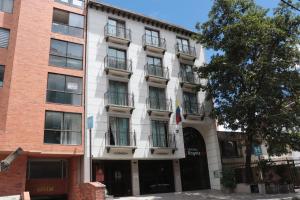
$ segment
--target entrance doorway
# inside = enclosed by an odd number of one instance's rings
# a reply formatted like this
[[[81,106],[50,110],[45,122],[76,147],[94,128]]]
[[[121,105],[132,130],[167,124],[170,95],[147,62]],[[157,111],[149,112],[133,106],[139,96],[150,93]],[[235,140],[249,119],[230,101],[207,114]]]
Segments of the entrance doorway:
[[[173,162],[170,160],[143,160],[139,161],[139,171],[140,193],[143,194],[148,194],[161,193],[174,192],[174,181],[173,166]]]
[[[206,149],[204,140],[201,134],[195,129],[190,127],[183,129],[184,140],[185,152],[186,157],[180,160],[181,178],[183,191],[187,191],[203,189],[210,189],[209,173],[208,169]]]
[[[117,161],[110,160],[106,161],[95,161],[93,169],[93,179],[96,180],[96,178],[95,171],[101,169],[103,170],[104,176],[104,183],[106,186],[109,195],[113,195],[115,197],[130,196],[132,195],[131,176],[131,161]]]

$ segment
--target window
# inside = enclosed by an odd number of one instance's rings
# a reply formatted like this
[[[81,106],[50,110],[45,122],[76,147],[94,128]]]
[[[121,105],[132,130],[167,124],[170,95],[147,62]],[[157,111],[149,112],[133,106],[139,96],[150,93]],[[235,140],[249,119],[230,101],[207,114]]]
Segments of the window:
[[[27,175],[28,179],[62,179],[66,178],[67,168],[67,164],[65,160],[30,160],[29,159],[27,171],[28,169]]]
[[[57,2],[65,4],[76,7],[83,8],[84,6],[84,0],[54,0]]]
[[[9,43],[10,31],[8,29],[0,28],[0,48],[7,48]]]
[[[166,147],[168,146],[167,143],[168,122],[166,121],[161,121],[153,120],[151,121],[152,131],[152,137],[153,147]]]
[[[14,12],[13,11],[13,6],[14,0],[1,0],[0,3],[0,11],[10,13]]]
[[[51,144],[77,145],[81,144],[82,119],[81,114],[69,113],[56,112],[50,111],[46,111],[45,126],[44,139],[44,143]]]
[[[54,32],[60,33],[77,37],[83,37],[84,19],[85,18],[81,15],[76,14],[68,12],[62,10],[54,9],[53,15],[52,30]]]
[[[3,87],[4,79],[4,66],[2,65],[0,65],[0,87]]]
[[[110,81],[109,84],[109,100],[111,104],[118,105],[128,106],[129,104],[129,97],[127,89],[127,83],[120,82],[114,81]]]
[[[197,99],[197,95],[196,93],[184,92],[183,95],[184,102],[184,106],[185,112],[187,112],[189,114],[198,114],[199,112],[199,108]]]
[[[151,57],[152,56],[147,56],[147,69],[149,74],[151,75],[163,77],[163,73],[162,60],[161,58]]]
[[[62,75],[54,74],[49,74],[48,76],[47,97],[47,102],[49,102],[67,104],[80,106],[81,105],[82,97],[82,78],[75,77]]]
[[[152,109],[163,110],[167,110],[167,104],[166,100],[165,89],[161,88],[153,87],[149,87],[149,98],[150,108]]]
[[[227,140],[229,141],[221,141],[222,155],[225,158],[237,157],[239,156],[238,151],[237,142],[235,141],[231,141]]]
[[[82,69],[83,61],[83,45],[69,42],[52,39],[51,38],[51,42],[50,57],[49,62],[51,65],[64,67],[69,68],[78,69]]]
[[[112,19],[108,19],[108,28],[107,30],[109,35],[122,38],[127,38],[127,33],[125,25],[125,22],[118,20]]]
[[[180,72],[182,80],[182,81],[191,83],[195,83],[195,78],[193,70],[193,67],[190,65],[181,63]]]
[[[110,117],[109,120],[109,131],[111,135],[110,136],[110,145],[127,146],[130,144],[129,141],[129,118]]]
[[[160,47],[160,41],[159,32],[154,30],[148,29],[145,30],[146,43],[154,46]]]
[[[108,66],[114,68],[120,69],[127,70],[126,52],[125,50],[121,50],[113,48],[109,48],[108,51]]]
[[[179,52],[188,53],[189,55],[190,51],[190,48],[189,41],[186,39],[177,37],[177,47]]]

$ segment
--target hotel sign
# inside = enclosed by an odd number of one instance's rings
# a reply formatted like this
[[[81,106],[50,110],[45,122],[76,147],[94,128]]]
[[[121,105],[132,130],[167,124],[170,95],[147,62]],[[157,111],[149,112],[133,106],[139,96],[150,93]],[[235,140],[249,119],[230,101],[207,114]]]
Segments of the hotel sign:
[[[203,152],[199,151],[199,149],[195,148],[187,148],[186,151],[186,155],[188,156],[195,157],[200,156],[204,154]]]

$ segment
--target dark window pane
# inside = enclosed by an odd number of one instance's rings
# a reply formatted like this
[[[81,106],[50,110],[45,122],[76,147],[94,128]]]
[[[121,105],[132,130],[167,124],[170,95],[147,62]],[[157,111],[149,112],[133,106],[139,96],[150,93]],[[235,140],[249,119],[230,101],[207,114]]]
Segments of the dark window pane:
[[[10,32],[10,30],[6,29],[0,28],[0,48],[7,48],[9,44]]]
[[[63,75],[53,74],[49,74],[48,77],[48,90],[64,91],[65,89],[65,76]]]
[[[225,157],[237,157],[238,155],[237,147],[237,143],[234,141],[222,141],[222,155]]]
[[[45,125],[45,129],[48,129],[61,130],[63,126],[63,113],[57,112],[53,112],[47,111],[46,114]]]
[[[72,59],[68,58],[67,61],[67,66],[71,68],[78,69],[82,69],[82,60]]]
[[[50,57],[49,61],[50,65],[59,66],[65,67],[66,65],[66,60],[68,60],[64,57],[54,56],[50,55]]]
[[[65,113],[64,118],[64,130],[70,130],[74,131],[81,132],[81,123],[82,125],[81,118],[81,114],[67,113]]]
[[[52,55],[56,55],[66,57],[67,53],[67,42],[57,40],[53,39],[51,39],[51,45],[50,54]]]
[[[60,144],[61,142],[61,131],[55,131],[45,130],[44,135],[44,143],[49,144]]]
[[[69,24],[69,13],[65,11],[56,9],[54,9],[53,14],[53,22],[55,23],[67,25]]]
[[[30,162],[29,160],[29,168],[28,166],[29,172],[29,179],[58,179],[65,178],[65,173],[64,173],[66,166],[64,162],[64,161],[59,160],[55,161],[35,161],[31,160]]]
[[[68,43],[67,57],[72,58],[78,59],[82,59],[83,50],[82,45],[77,44],[73,43]]]
[[[48,91],[47,92],[47,102],[57,103],[66,104],[72,104],[70,103],[66,100],[66,94],[64,92]]]
[[[0,65],[0,87],[4,86],[3,85],[4,79],[4,66],[2,65]]]
[[[67,93],[65,93],[64,98],[64,102],[65,104],[69,104],[79,106],[81,105],[81,101],[82,95]]]

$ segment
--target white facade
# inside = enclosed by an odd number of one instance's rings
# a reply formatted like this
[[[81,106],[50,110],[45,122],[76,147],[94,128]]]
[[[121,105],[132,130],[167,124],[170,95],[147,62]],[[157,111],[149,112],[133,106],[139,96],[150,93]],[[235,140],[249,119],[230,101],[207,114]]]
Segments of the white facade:
[[[175,187],[176,191],[181,191],[180,168],[178,160],[185,157],[183,134],[182,127],[193,127],[201,133],[205,141],[208,161],[211,189],[220,189],[220,180],[214,176],[214,172],[221,169],[220,154],[216,130],[215,122],[207,117],[203,121],[185,120],[177,126],[175,110],[177,98],[181,104],[183,102],[182,89],[180,86],[178,76],[180,64],[175,52],[176,37],[179,36],[186,38],[186,36],[147,24],[93,8],[89,8],[88,12],[87,31],[87,51],[86,96],[86,116],[94,116],[94,126],[92,132],[92,156],[93,160],[129,160],[133,161],[142,160],[173,160],[174,166],[174,171]],[[146,99],[149,95],[149,84],[145,79],[145,68],[147,52],[143,49],[142,37],[145,33],[145,27],[159,30],[160,37],[166,39],[166,51],[164,55],[160,55],[163,61],[163,65],[169,69],[170,79],[166,87],[166,97],[172,99],[172,114],[169,119],[169,130],[176,135],[177,150],[172,154],[152,154],[149,147],[149,136],[151,132],[151,119],[161,119],[158,117],[151,117],[147,112],[146,103]],[[109,116],[129,117],[130,126],[130,130],[136,132],[136,149],[134,153],[124,154],[107,153],[105,146],[105,134],[108,130],[108,124]],[[108,88],[109,80],[114,80],[128,82],[128,92],[134,94],[134,109],[132,113],[109,113],[105,108],[104,95]],[[107,54],[109,47],[115,47],[125,49],[127,53],[127,59],[132,59],[132,75],[130,79],[117,78],[106,74],[104,68],[104,59]],[[131,30],[131,42],[129,46],[115,44],[106,41],[104,33],[104,28],[107,23],[109,18],[119,19],[125,22],[126,28]],[[138,168],[136,162],[131,167],[132,173],[133,195],[139,195]],[[189,39],[191,46],[196,46],[197,57],[193,65],[200,66],[204,61],[204,51],[201,45],[197,44],[194,40]],[[89,165],[88,159],[89,145],[89,134],[86,134],[86,166]],[[198,99],[199,103],[204,102],[204,93],[198,92]],[[85,170],[86,181],[89,175],[89,170]],[[178,127],[179,133],[174,132]]]

